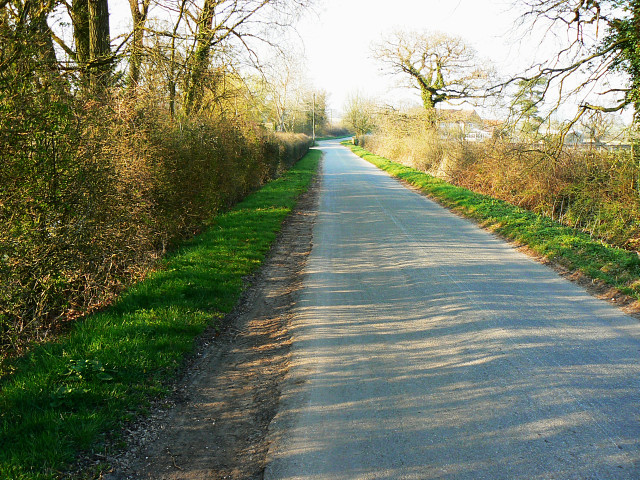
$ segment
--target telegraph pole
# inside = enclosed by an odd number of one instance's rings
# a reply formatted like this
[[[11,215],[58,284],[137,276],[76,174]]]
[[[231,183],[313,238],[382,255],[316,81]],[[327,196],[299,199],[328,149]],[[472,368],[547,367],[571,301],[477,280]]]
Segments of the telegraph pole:
[[[315,93],[313,93],[313,99],[312,118],[312,137],[313,143],[315,146]]]

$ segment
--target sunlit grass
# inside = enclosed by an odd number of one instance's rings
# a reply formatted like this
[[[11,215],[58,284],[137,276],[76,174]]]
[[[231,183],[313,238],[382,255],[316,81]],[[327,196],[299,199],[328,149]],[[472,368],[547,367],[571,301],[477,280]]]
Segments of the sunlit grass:
[[[534,252],[558,263],[571,270],[577,270],[594,279],[598,279],[630,296],[640,299],[640,259],[636,253],[608,245],[578,230],[563,225],[547,217],[541,216],[503,201],[456,186],[422,172],[373,154],[358,146],[343,141],[356,154],[383,170],[417,187],[440,203],[494,231],[507,239],[526,245]]]
[[[230,211],[215,218],[208,230],[185,244],[165,260],[161,268],[144,281],[130,289],[109,309],[80,321],[68,335],[56,342],[39,347],[13,365],[16,372],[0,386],[0,479],[45,479],[60,478],[79,452],[104,449],[108,435],[114,435],[124,422],[145,411],[151,400],[167,393],[165,386],[187,354],[193,350],[195,338],[211,325],[219,325],[220,319],[234,307],[244,287],[243,278],[258,268],[271,246],[283,221],[294,206],[299,195],[306,190],[318,164],[321,151],[313,150],[283,176],[247,198]]]

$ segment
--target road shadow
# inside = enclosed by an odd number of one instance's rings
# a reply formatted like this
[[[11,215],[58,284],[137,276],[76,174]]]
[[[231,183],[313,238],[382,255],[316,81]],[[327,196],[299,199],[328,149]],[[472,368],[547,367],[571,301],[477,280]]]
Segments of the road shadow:
[[[408,198],[402,188],[365,169],[344,174],[328,160],[319,218],[303,296],[298,304],[293,332],[293,366],[279,414],[272,426],[272,448],[265,479],[387,478],[392,479],[543,479],[640,478],[640,330],[638,322],[580,289],[476,226],[423,199]]]

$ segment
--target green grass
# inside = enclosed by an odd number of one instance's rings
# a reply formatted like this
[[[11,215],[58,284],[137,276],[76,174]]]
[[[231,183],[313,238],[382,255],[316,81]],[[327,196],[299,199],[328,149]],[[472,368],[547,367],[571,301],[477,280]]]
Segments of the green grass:
[[[475,221],[510,240],[526,245],[534,252],[558,263],[571,270],[576,270],[593,279],[598,279],[632,297],[640,300],[640,260],[637,253],[614,247],[592,238],[587,234],[503,201],[458,187],[414,169],[373,154],[346,141],[342,144],[347,146],[355,153],[379,168],[417,187],[443,205]]]
[[[15,373],[2,383],[0,393],[0,479],[45,479],[62,478],[80,451],[103,451],[109,435],[117,432],[123,423],[146,411],[151,400],[166,394],[166,382],[173,377],[187,354],[193,351],[196,337],[211,325],[219,325],[220,321],[235,305],[244,287],[243,277],[256,270],[269,250],[283,221],[293,208],[299,195],[306,190],[318,164],[320,151],[313,150],[281,178],[270,183],[228,212],[215,218],[207,231],[186,243],[164,261],[161,269],[123,294],[111,308],[80,321],[66,337],[39,347],[14,363]]]
[[[349,135],[342,135],[340,136],[326,136],[316,137],[315,140],[316,142],[320,141],[331,140],[343,139],[351,136]]]

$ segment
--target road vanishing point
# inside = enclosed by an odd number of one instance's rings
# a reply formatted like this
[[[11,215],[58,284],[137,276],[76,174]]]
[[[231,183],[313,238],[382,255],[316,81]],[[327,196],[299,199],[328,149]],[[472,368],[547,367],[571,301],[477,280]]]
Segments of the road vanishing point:
[[[333,141],[319,143],[324,155],[318,214],[303,287],[291,331],[293,339],[291,369],[283,389],[280,410],[270,427],[270,448],[265,480],[318,479],[640,479],[640,322],[598,299],[469,221],[456,216],[382,172]]]

